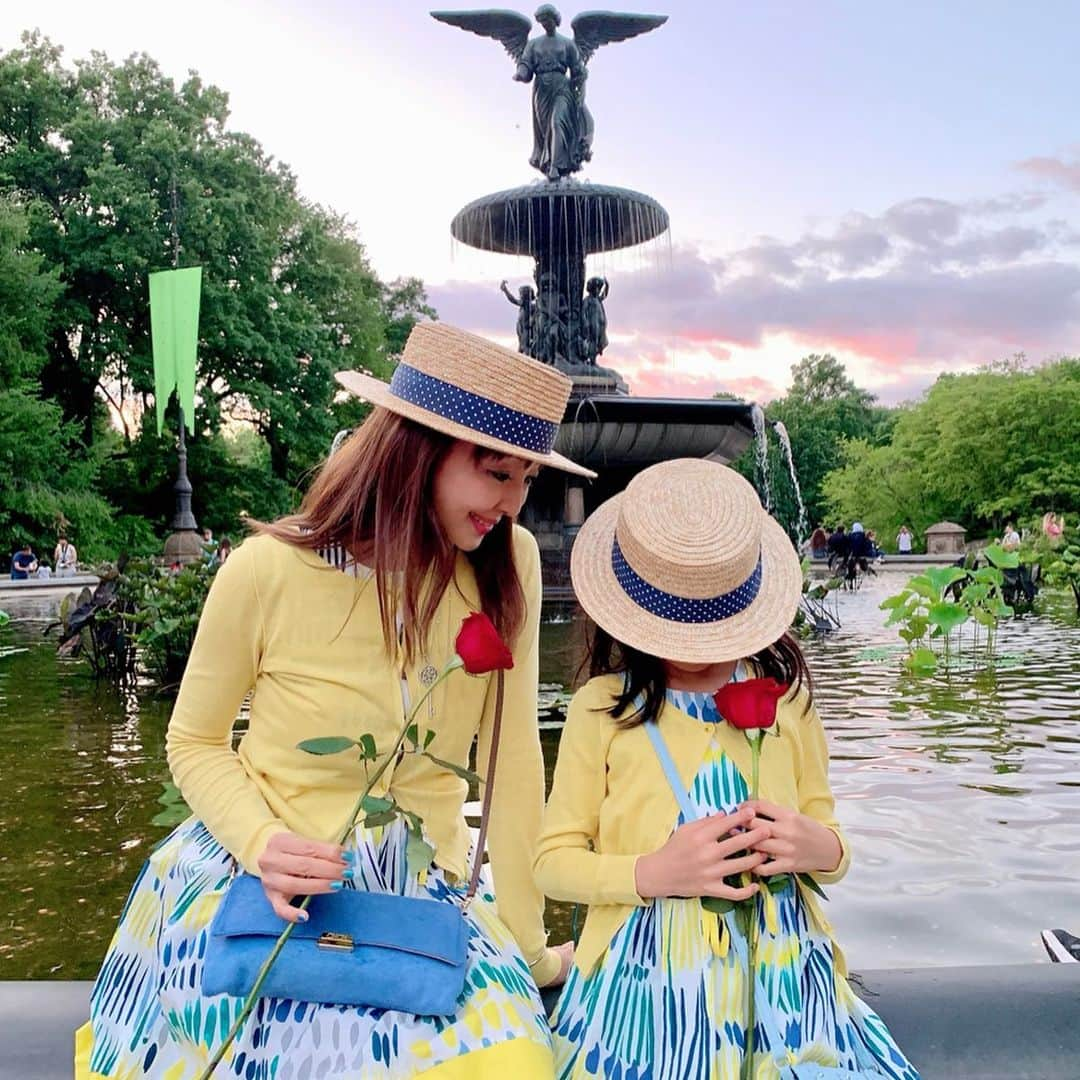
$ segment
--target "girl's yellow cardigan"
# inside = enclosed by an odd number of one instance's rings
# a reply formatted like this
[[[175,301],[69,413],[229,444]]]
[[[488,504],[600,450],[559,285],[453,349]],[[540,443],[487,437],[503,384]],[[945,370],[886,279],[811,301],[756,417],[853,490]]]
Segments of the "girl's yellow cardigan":
[[[646,905],[635,889],[635,863],[640,856],[657,851],[670,836],[680,810],[643,726],[621,729],[608,712],[624,683],[621,674],[592,679],[576,693],[570,705],[534,866],[538,885],[551,898],[588,904],[588,913],[576,954],[575,964],[585,973],[592,969],[634,906]],[[793,808],[825,824],[837,834],[844,854],[835,871],[813,875],[822,884],[838,881],[847,871],[851,854],[834,815],[834,801],[827,779],[828,753],[822,724],[814,708],[804,713],[805,696],[782,699],[777,710],[779,738],[767,733],[762,742],[759,795],[763,799]],[[702,763],[713,728],[665,703],[657,720],[687,790]],[[723,750],[747,778],[750,774],[750,747],[743,733],[722,723],[715,730]],[[803,889],[804,900],[825,933],[832,933],[812,893]],[[837,970],[845,974],[844,960],[837,949]]]

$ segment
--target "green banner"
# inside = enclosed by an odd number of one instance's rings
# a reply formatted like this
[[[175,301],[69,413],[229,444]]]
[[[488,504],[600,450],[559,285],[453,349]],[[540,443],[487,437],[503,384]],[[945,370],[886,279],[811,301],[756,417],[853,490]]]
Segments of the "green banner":
[[[151,273],[149,279],[152,343],[155,383],[155,397],[158,433],[161,434],[166,406],[175,387],[188,432],[193,432],[196,368],[202,267],[192,267]]]

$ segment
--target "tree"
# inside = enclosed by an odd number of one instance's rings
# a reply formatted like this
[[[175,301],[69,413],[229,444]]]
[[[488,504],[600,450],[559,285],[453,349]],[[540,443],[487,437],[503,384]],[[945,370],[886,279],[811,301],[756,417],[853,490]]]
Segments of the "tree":
[[[84,454],[75,428],[63,420],[59,406],[40,397],[36,379],[46,360],[46,350],[52,325],[52,312],[62,289],[56,274],[45,269],[41,256],[25,251],[28,226],[24,209],[11,198],[0,198],[0,475],[0,535],[12,545],[29,540],[40,553],[50,557],[58,529],[67,529],[78,538],[85,555],[93,555],[111,529],[110,507],[92,491],[99,464]]]
[[[386,377],[415,318],[433,315],[418,278],[383,285],[372,270],[353,226],[336,214],[301,198],[292,173],[245,134],[228,130],[228,95],[191,74],[179,87],[145,54],[114,64],[99,52],[67,69],[56,46],[35,32],[23,35],[21,47],[0,56],[0,192],[14,193],[28,207],[28,243],[65,286],[56,300],[40,373],[43,399],[57,404],[64,421],[75,425],[89,456],[102,463],[102,490],[122,509],[167,521],[172,509],[173,431],[160,438],[141,418],[151,411],[153,387],[147,279],[150,272],[177,264],[203,266],[196,417],[188,453],[199,518],[224,527],[235,506],[230,487],[240,484],[269,516],[288,508],[299,485],[326,452],[335,431],[357,407],[336,404],[335,371],[356,366]],[[266,452],[239,454],[234,436],[243,426],[255,429]]]
[[[892,421],[892,411],[876,406],[874,396],[855,385],[840,362],[830,354],[810,354],[792,366],[792,383],[786,395],[771,402],[765,409],[766,419],[773,424],[780,421],[786,429],[792,446],[792,457],[810,525],[822,522],[827,512],[821,485],[827,473],[839,464],[844,440],[859,439],[874,444],[885,440]],[[770,438],[769,483],[778,518],[793,526],[797,516],[794,494],[787,470],[775,448],[775,439]],[[751,449],[741,457],[736,467],[754,480],[756,468]]]
[[[825,482],[826,497],[831,510],[848,518],[856,505],[865,507],[862,516],[889,537],[905,520],[919,531],[938,520],[952,519],[974,533],[997,532],[1007,518],[1032,518],[1050,510],[1076,512],[1080,507],[1080,360],[1065,359],[1033,369],[1011,365],[995,365],[973,373],[941,375],[919,403],[899,411],[888,446],[849,443],[839,467]]]

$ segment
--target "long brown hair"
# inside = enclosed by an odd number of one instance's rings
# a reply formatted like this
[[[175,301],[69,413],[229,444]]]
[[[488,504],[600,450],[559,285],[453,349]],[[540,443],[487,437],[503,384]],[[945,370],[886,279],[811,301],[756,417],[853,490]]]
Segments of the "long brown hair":
[[[657,718],[665,698],[667,687],[667,673],[662,660],[619,641],[601,627],[594,625],[587,655],[582,664],[582,671],[587,664],[590,678],[613,673],[625,674],[623,692],[618,695],[608,712],[625,729]],[[796,691],[805,686],[808,693],[803,711],[809,711],[813,696],[812,677],[796,638],[786,632],[780,639],[747,659],[761,678],[773,678]],[[625,716],[640,694],[644,702]]]
[[[412,663],[424,648],[439,600],[453,580],[457,551],[436,518],[433,485],[437,469],[456,439],[377,406],[358,430],[325,462],[297,512],[271,523],[252,523],[253,530],[298,547],[314,550],[340,545],[354,556],[363,551],[374,572],[384,641],[390,655],[396,638],[395,615],[399,604],[403,623],[402,647],[406,663]],[[505,640],[512,645],[525,619],[525,597],[512,555],[512,521],[504,516],[476,550],[466,553],[475,574],[482,609]],[[475,459],[502,456],[475,446]],[[403,569],[403,581],[399,591],[395,577]]]

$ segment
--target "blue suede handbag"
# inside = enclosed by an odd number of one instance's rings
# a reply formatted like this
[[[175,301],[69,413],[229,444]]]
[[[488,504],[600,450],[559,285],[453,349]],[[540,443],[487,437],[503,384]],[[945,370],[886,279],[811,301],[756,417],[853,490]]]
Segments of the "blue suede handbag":
[[[269,972],[259,994],[266,997],[401,1010],[420,1015],[452,1015],[465,982],[467,929],[461,910],[451,903],[349,889],[315,897],[308,909],[309,921],[298,923]],[[285,923],[272,909],[259,878],[245,873],[234,878],[213,920],[203,971],[203,994],[246,997]]]
[[[498,670],[496,702],[480,824],[469,883],[462,904],[345,888],[334,893],[314,895],[307,909],[308,921],[296,925],[267,974],[259,995],[299,1001],[397,1010],[417,1015],[445,1016],[454,1014],[465,983],[469,929],[464,916],[478,887],[486,840],[500,735],[503,694],[503,672]],[[244,873],[233,878],[211,924],[203,970],[202,993],[208,996],[225,994],[246,999],[286,923],[273,910],[258,877]]]

